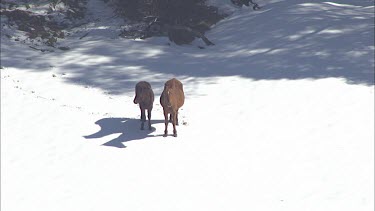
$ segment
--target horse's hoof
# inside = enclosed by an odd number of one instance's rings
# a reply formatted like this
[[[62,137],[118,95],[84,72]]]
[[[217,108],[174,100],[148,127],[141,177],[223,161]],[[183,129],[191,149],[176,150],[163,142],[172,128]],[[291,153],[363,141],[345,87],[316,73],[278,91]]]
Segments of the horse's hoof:
[[[176,133],[172,135],[175,137],[177,137],[177,133]]]
[[[163,137],[167,137],[167,134],[164,134]]]

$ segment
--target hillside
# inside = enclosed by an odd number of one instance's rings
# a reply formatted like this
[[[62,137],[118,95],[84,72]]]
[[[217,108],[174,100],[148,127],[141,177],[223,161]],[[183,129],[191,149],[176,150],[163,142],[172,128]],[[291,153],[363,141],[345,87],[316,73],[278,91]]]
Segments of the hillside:
[[[82,211],[159,210],[164,211],[187,210],[233,210],[240,211],[257,210],[374,211],[374,1],[350,0],[328,2],[285,0],[271,0],[257,1],[262,9],[255,11],[248,7],[237,8],[225,0],[209,0],[209,4],[230,15],[214,25],[205,34],[215,45],[205,46],[201,39],[196,39],[189,45],[175,45],[166,37],[153,37],[146,39],[128,39],[118,36],[127,25],[122,18],[114,17],[112,9],[99,0],[88,0],[83,24],[63,31],[70,35],[58,39],[55,46],[27,41],[24,32],[2,26],[1,46],[1,210],[13,211],[26,210]],[[164,120],[159,98],[165,82],[174,76],[184,84],[185,103],[181,110],[177,137],[163,137]],[[140,131],[140,110],[133,102],[135,84],[142,79],[150,82],[155,94],[151,131]],[[26,42],[22,43],[9,38],[5,33]]]

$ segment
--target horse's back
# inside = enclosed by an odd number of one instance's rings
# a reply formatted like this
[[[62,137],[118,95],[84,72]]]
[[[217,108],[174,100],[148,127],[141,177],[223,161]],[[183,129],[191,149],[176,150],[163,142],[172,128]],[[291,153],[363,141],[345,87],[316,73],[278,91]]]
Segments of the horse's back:
[[[175,78],[168,80],[165,84],[163,92],[160,100],[163,107],[166,105],[165,100],[165,93],[169,91],[170,92],[169,99],[170,97],[169,101],[172,105],[173,108],[174,106],[177,110],[178,109],[183,106],[184,102],[185,96],[184,97],[183,85],[180,81]]]

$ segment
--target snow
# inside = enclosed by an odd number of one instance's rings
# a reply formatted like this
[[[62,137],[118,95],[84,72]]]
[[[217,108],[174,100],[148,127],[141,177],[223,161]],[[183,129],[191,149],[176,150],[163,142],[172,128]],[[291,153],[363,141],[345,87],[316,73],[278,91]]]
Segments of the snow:
[[[335,210],[374,211],[374,11],[373,2],[348,0],[337,2],[289,1],[258,1],[263,10],[253,11],[250,7],[234,8],[230,16],[216,25],[206,36],[217,45],[199,49],[196,45],[205,45],[199,39],[189,46],[167,45],[168,38],[155,38],[144,40],[128,40],[115,37],[121,21],[117,19],[109,26],[112,14],[109,9],[99,15],[98,20],[75,30],[71,36],[62,41],[61,45],[71,47],[69,51],[40,52],[2,37],[1,50],[1,112],[1,210],[13,211],[26,210],[112,210],[310,210],[314,211]],[[164,127],[162,109],[158,100],[165,81],[173,77],[180,79],[184,85],[186,100],[180,112],[180,124],[177,128],[178,137],[162,137]],[[140,131],[140,110],[133,102],[135,84],[142,80],[150,81],[156,96],[152,118],[152,131]],[[102,1],[90,0],[88,9],[94,14],[103,6]],[[216,4],[227,7],[233,7],[224,1],[212,0]]]

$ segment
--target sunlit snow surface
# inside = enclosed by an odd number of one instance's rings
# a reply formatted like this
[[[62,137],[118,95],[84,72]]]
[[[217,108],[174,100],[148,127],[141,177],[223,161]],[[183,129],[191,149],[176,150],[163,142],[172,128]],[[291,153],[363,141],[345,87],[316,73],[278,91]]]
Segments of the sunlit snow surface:
[[[303,1],[258,1],[262,9],[257,12],[248,7],[234,8],[229,1],[209,1],[232,15],[214,26],[206,35],[216,45],[200,49],[205,44],[199,40],[188,46],[169,44],[168,38],[155,38],[144,40],[128,40],[117,37],[121,20],[109,21],[113,13],[100,0],[89,0],[89,13],[98,15],[99,20],[75,30],[71,36],[61,41],[61,45],[70,47],[70,51],[39,52],[19,43],[1,37],[1,166],[1,210],[12,211],[28,210],[79,211],[156,210],[166,211],[193,210],[261,210],[310,211],[345,210],[374,211],[374,2],[349,0],[333,2]],[[178,78],[184,85],[186,100],[181,110],[177,137],[163,137],[164,125],[163,113],[159,100],[165,81],[173,77]],[[140,131],[140,110],[133,102],[135,84],[142,80],[150,81],[156,95],[152,117],[152,130]]]

